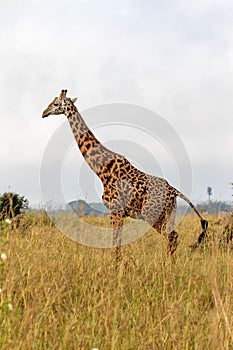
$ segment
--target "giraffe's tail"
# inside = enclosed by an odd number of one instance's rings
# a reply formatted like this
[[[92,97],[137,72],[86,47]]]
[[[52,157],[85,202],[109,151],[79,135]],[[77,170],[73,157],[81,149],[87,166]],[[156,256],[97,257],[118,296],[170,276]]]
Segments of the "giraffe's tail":
[[[202,217],[196,208],[193,204],[187,197],[177,190],[177,196],[179,197],[188,203],[189,205],[194,211],[198,216],[200,219],[201,225],[203,230],[199,236],[197,241],[192,247],[193,250],[197,248],[198,246],[203,240],[206,236],[207,235],[208,221],[202,218]]]

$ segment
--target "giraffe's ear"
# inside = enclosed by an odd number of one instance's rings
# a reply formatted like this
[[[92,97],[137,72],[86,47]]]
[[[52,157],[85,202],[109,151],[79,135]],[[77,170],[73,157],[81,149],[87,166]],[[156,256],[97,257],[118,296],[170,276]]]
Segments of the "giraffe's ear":
[[[71,99],[74,104],[76,102],[78,98],[77,97],[72,99]]]

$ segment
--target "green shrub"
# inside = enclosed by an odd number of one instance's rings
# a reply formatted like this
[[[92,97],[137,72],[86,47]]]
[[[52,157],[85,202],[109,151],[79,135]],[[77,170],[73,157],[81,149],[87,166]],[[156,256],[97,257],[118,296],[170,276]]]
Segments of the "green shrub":
[[[4,194],[0,196],[0,219],[13,218],[24,210],[28,208],[28,201],[24,196],[20,196],[19,194],[11,192],[5,192]]]

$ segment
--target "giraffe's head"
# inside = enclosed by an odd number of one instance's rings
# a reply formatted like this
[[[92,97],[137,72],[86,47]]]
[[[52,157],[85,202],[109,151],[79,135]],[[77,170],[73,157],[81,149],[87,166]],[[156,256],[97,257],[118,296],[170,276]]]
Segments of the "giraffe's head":
[[[66,96],[67,90],[61,90],[60,96],[59,97],[55,97],[54,99],[44,111],[42,115],[42,118],[47,117],[50,115],[66,114],[67,111],[72,110],[73,107],[75,102],[76,102],[77,98],[72,99],[67,97]]]

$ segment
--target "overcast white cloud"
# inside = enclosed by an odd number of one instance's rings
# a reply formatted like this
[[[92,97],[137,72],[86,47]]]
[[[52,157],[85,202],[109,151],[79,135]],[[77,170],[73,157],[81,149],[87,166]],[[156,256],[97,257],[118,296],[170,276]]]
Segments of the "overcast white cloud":
[[[0,71],[1,119],[0,157],[1,161],[0,182],[0,194],[10,186],[14,190],[27,196],[31,202],[40,202],[39,172],[41,159],[45,148],[50,138],[59,125],[64,121],[64,117],[41,119],[41,112],[61,88],[68,88],[70,96],[79,96],[78,104],[80,111],[99,104],[114,102],[123,102],[145,106],[161,114],[177,131],[184,143],[191,159],[193,170],[193,199],[206,198],[206,188],[210,185],[216,198],[231,200],[230,182],[233,181],[232,161],[233,143],[232,139],[233,121],[232,113],[233,109],[233,24],[232,20],[233,4],[229,1],[192,0],[188,2],[181,0],[159,2],[150,0],[122,1],[105,0],[61,1],[39,1],[13,0],[0,2],[0,26],[1,60]],[[173,183],[172,172],[168,181]],[[150,147],[156,152],[156,144]],[[113,130],[113,139],[118,134]],[[145,144],[146,140],[142,139],[139,143]],[[139,161],[135,153],[135,162]]]

